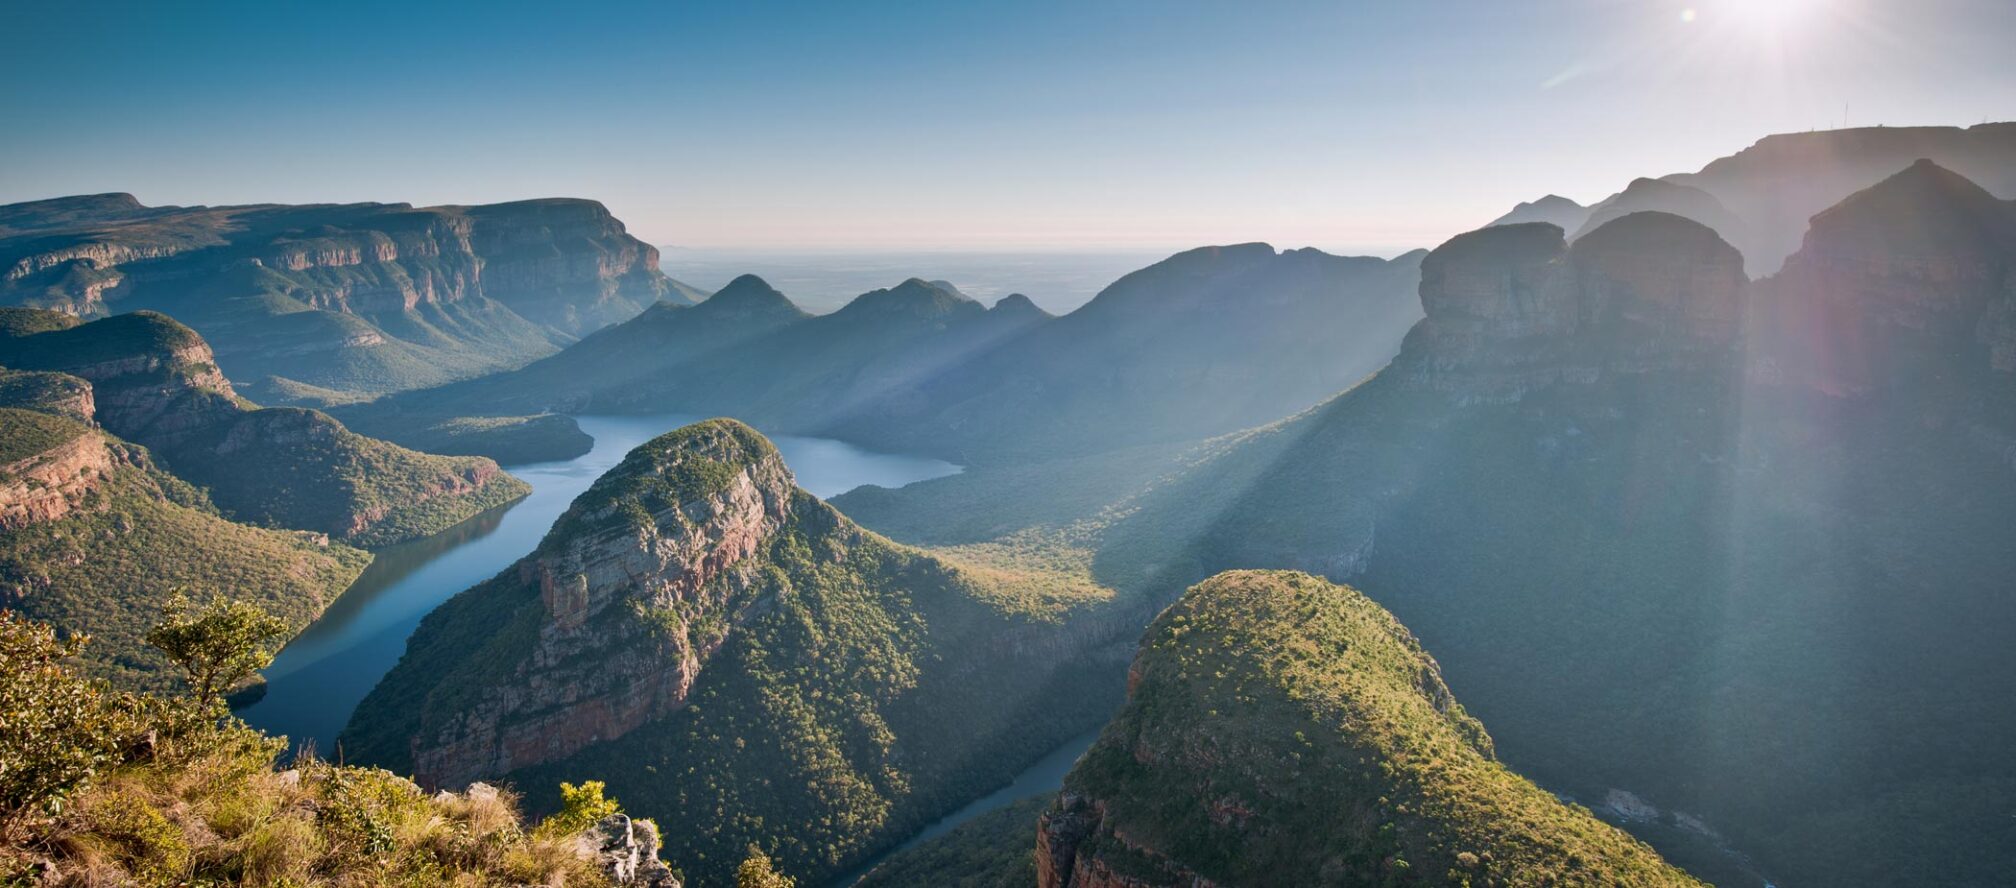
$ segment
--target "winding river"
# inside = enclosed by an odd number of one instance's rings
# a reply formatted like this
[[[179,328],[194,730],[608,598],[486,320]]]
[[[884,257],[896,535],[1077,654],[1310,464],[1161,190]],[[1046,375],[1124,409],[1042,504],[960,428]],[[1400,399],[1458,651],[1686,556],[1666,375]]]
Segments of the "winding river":
[[[531,551],[572,500],[637,445],[701,417],[669,415],[578,417],[581,427],[595,439],[591,451],[575,459],[507,467],[534,487],[531,494],[518,502],[477,515],[438,535],[381,550],[374,561],[322,616],[285,647],[265,673],[268,684],[266,696],[237,713],[246,723],[330,755],[335,739],[357,705],[403,654],[406,641],[424,616],[458,592],[495,575]],[[833,439],[771,436],[802,488],[825,499],[864,484],[893,487],[957,472],[959,467],[936,459],[872,452]]]

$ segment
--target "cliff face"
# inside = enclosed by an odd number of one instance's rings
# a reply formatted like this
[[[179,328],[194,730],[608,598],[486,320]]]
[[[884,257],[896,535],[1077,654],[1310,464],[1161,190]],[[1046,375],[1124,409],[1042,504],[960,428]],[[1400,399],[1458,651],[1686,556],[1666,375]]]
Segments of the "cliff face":
[[[1541,222],[1484,228],[1452,239],[1423,260],[1420,299],[1427,317],[1411,331],[1393,368],[1412,386],[1446,393],[1461,402],[1513,402],[1531,391],[1561,382],[1594,382],[1608,375],[1675,370],[1714,370],[1732,366],[1741,335],[1747,285],[1740,256],[1714,232],[1697,223],[1659,212],[1628,214],[1589,233],[1570,251],[1559,228]]]
[[[217,368],[208,344],[192,330],[159,313],[138,312],[71,327],[56,325],[35,334],[0,341],[0,364],[60,372],[86,385],[93,419],[115,435],[153,449],[175,474],[209,489],[218,505],[241,519],[321,532],[361,544],[380,545],[431,533],[482,510],[521,496],[528,488],[487,459],[441,457],[413,452],[355,434],[323,413],[292,408],[251,409]]]
[[[455,597],[422,621],[400,663],[358,708],[340,741],[346,755],[446,785],[502,777],[533,788],[592,773],[635,813],[672,823],[697,810],[731,810],[719,829],[668,831],[669,852],[700,883],[726,882],[750,841],[774,845],[781,867],[811,881],[833,876],[971,800],[974,787],[1003,783],[1047,751],[1095,726],[1117,700],[1120,648],[1145,619],[1148,601],[1120,601],[1082,576],[1000,566],[975,566],[890,543],[796,487],[773,447],[756,432],[733,420],[709,420],[647,441],[576,500],[535,552],[508,571]]]
[[[0,465],[0,530],[12,531],[36,523],[60,520],[82,505],[88,496],[98,490],[114,468],[115,458],[102,435],[81,424],[54,416],[33,415],[21,410],[0,407],[0,428],[17,439],[33,436],[38,439],[29,454],[13,453],[24,441],[9,442],[18,446],[8,448],[8,461]]]
[[[524,363],[594,329],[628,318],[659,299],[687,298],[657,267],[656,250],[628,235],[622,224],[594,201],[555,199],[472,207],[413,208],[402,204],[146,208],[124,194],[0,206],[0,300],[90,317],[148,308],[171,312],[219,342],[226,370],[245,383],[280,376],[288,383],[368,393],[437,383]]]
[[[1562,876],[1586,884],[1696,885],[1649,849],[1581,809],[1566,805],[1498,763],[1485,730],[1455,702],[1435,662],[1389,614],[1354,591],[1302,574],[1238,572],[1217,576],[1191,589],[1148,628],[1129,674],[1129,701],[1071,772],[1057,803],[1039,822],[1036,853],[1040,888],[1148,888],[1152,886],[1438,884],[1491,883],[1502,878],[1538,885]]]
[[[426,784],[454,785],[563,758],[592,743],[617,739],[647,721],[682,708],[704,661],[724,639],[691,631],[697,622],[732,624],[750,579],[729,576],[789,518],[794,480],[775,450],[744,427],[719,423],[689,429],[682,439],[626,461],[621,479],[599,483],[573,505],[537,553],[515,569],[522,581],[536,584],[544,610],[535,642],[510,668],[505,681],[480,690],[478,699],[413,740],[414,773]],[[673,494],[644,506],[620,492],[659,486]],[[678,624],[638,620],[639,614],[677,615]]]

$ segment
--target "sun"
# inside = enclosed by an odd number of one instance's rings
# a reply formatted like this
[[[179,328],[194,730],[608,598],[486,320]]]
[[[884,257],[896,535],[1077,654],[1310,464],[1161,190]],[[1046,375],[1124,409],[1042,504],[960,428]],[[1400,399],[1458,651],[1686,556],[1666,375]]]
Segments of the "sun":
[[[1704,18],[1711,17],[1738,31],[1757,38],[1780,38],[1798,29],[1813,19],[1827,0],[1721,0],[1701,12]]]

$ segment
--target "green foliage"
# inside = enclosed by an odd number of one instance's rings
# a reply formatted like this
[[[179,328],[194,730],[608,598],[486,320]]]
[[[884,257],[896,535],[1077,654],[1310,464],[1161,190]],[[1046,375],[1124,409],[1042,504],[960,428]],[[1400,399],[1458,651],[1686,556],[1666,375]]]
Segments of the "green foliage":
[[[0,883],[60,886],[129,885],[150,888],[191,885],[330,886],[540,885],[591,888],[610,885],[580,831],[549,822],[528,832],[512,795],[478,785],[463,793],[427,794],[410,781],[382,770],[334,765],[304,757],[277,771],[273,763],[286,744],[195,705],[143,695],[115,695],[73,672],[66,660],[82,641],[60,641],[49,627],[0,611]],[[586,809],[612,810],[594,784],[570,789]]]
[[[63,444],[94,433],[89,427],[75,420],[37,411],[0,407],[0,469],[47,452]],[[0,472],[0,481],[13,480],[4,472]]]
[[[565,782],[559,784],[560,808],[540,822],[538,829],[545,835],[565,835],[578,833],[587,830],[605,818],[620,812],[620,807],[616,800],[604,797],[605,785],[602,781],[588,780],[578,786]]]
[[[936,888],[1028,888],[1038,882],[1032,834],[1039,817],[1051,804],[1054,796],[1044,795],[1024,799],[976,817],[944,834],[907,849],[895,852],[856,882],[854,888],[907,888],[911,886],[932,886]]]
[[[115,443],[121,462],[74,511],[60,520],[39,522],[0,534],[0,604],[32,617],[96,639],[83,653],[82,670],[127,688],[166,689],[176,685],[171,664],[143,640],[175,588],[225,589],[286,621],[290,634],[305,625],[354,580],[371,558],[367,553],[303,533],[260,529],[223,520],[197,490],[147,466],[144,452]]]
[[[87,643],[87,636],[58,639],[53,629],[0,609],[0,827],[26,816],[60,813],[65,801],[117,755],[132,726],[116,706],[112,695],[99,684],[73,675],[63,663]]]
[[[748,849],[747,855],[737,868],[735,876],[735,888],[795,888],[796,882],[794,878],[777,873],[770,858],[757,846],[751,845]]]
[[[1190,872],[1223,884],[1314,884],[1697,885],[1650,849],[1580,808],[1565,804],[1496,761],[1489,736],[1451,697],[1435,663],[1397,620],[1355,591],[1298,573],[1239,572],[1220,575],[1190,590],[1150,626],[1134,666],[1130,701],[1066,780],[1066,792],[1099,801],[1103,814],[1080,850],[1124,871],[1154,874],[1151,884]]]
[[[289,634],[286,622],[248,602],[218,597],[199,610],[181,593],[176,591],[162,607],[162,621],[149,630],[144,641],[158,649],[185,673],[199,707],[208,708],[217,703],[220,696],[254,673],[270,664],[280,644]]]

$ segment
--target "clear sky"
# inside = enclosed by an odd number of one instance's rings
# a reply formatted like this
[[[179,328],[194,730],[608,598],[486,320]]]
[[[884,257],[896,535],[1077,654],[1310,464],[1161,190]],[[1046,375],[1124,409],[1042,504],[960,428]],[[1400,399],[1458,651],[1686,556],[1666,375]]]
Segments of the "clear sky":
[[[1772,132],[1850,125],[1965,124],[2016,118],[2016,3],[2011,0],[1436,0],[1390,3],[1139,0],[900,2],[409,3],[12,0],[0,4],[0,202],[97,191],[131,191],[149,204],[354,201],[474,203],[560,194],[600,199],[651,242],[708,247],[1165,248],[1253,239],[1347,251],[1430,245],[1548,191],[1594,201],[1638,176],[1690,170]]]

